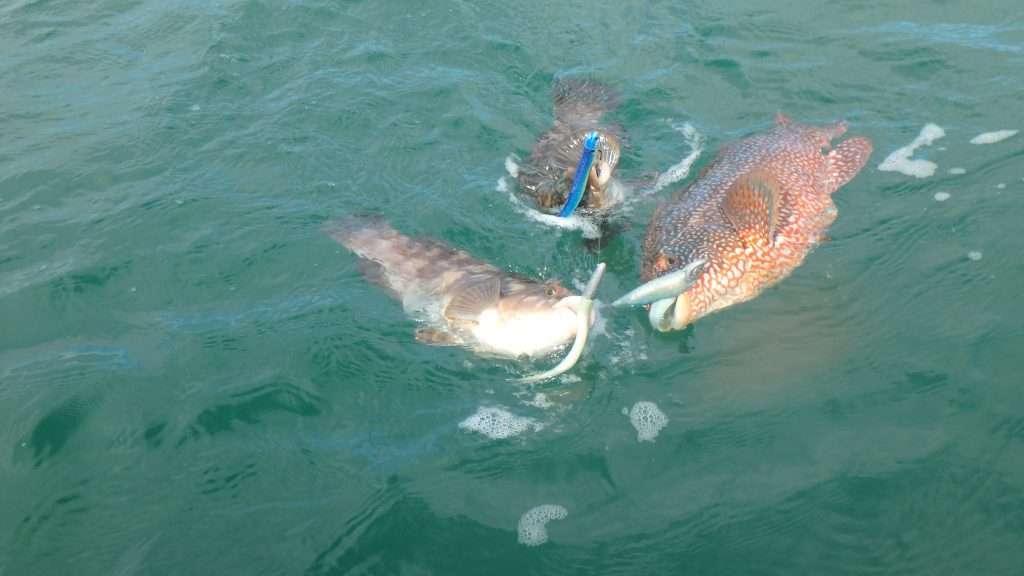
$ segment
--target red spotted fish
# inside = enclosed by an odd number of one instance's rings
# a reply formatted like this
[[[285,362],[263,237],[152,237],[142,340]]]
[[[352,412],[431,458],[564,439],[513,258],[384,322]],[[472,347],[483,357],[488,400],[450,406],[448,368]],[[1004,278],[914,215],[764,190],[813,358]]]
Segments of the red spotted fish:
[[[552,377],[572,368],[581,355],[595,317],[591,300],[603,273],[604,265],[600,265],[583,296],[575,295],[555,281],[544,282],[509,273],[435,240],[411,238],[402,234],[378,217],[355,217],[327,222],[323,228],[325,232],[360,258],[361,268],[369,280],[381,286],[401,302],[406,313],[423,324],[416,334],[416,339],[427,344],[464,346],[480,354],[508,357],[535,357],[548,354],[570,342],[574,345],[566,358],[552,370],[526,379],[537,380]]]
[[[592,80],[567,79],[557,82],[554,89],[554,124],[537,141],[530,155],[520,168],[516,177],[522,190],[533,199],[541,210],[555,214],[565,203],[573,184],[574,173],[583,152],[583,142],[590,131],[597,131],[600,138],[594,162],[589,172],[587,187],[580,204],[580,211],[585,213],[603,212],[622,201],[620,186],[613,186],[613,177],[620,158],[623,132],[620,127],[604,122],[604,116],[617,106],[617,98],[608,86]]]
[[[772,129],[725,146],[699,177],[659,207],[651,219],[645,240],[641,280],[646,283],[616,301],[615,306],[649,304],[649,321],[659,331],[678,330],[715,311],[755,298],[765,289],[788,276],[822,239],[838,212],[830,196],[857,175],[873,152],[870,140],[859,136],[831,145],[848,130],[845,122],[824,126],[802,125],[779,113]]]

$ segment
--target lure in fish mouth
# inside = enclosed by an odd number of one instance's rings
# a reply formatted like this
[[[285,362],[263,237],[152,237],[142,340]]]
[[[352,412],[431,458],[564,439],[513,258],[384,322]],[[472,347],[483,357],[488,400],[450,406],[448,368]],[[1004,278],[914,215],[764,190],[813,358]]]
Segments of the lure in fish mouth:
[[[620,158],[624,131],[618,126],[604,122],[602,117],[618,106],[618,98],[610,87],[592,80],[561,79],[554,88],[555,121],[552,127],[540,136],[529,156],[518,171],[517,179],[523,192],[532,197],[541,210],[566,216],[574,210],[577,204],[588,212],[605,211],[622,200],[612,193],[611,184]],[[586,185],[572,198],[574,184],[583,180],[577,172],[589,136],[596,133],[600,138],[590,166],[584,173]],[[564,210],[573,199],[572,210]]]
[[[599,264],[584,295],[574,295],[556,282],[543,282],[506,272],[435,240],[411,238],[400,233],[378,217],[354,217],[324,224],[324,231],[359,257],[361,270],[370,281],[381,286],[402,302],[405,313],[422,323],[416,334],[416,339],[426,344],[462,346],[482,355],[512,358],[546,356],[573,340],[573,345],[566,358],[553,369],[525,380],[536,381],[556,376],[571,369],[582,355],[594,318],[592,299],[604,271],[604,264]]]
[[[605,136],[595,130],[587,134],[583,140],[581,157],[575,169],[567,171],[571,185],[566,201],[557,216],[565,218],[571,215],[585,198],[589,206],[606,208],[613,203],[606,194],[618,155],[618,141],[612,136]]]
[[[577,319],[577,330],[573,344],[570,350],[560,363],[551,369],[541,373],[519,379],[522,382],[532,383],[552,378],[562,374],[574,367],[584,351],[589,335],[589,331],[592,323],[593,297],[603,277],[605,269],[605,263],[599,263],[582,295],[565,299],[559,304],[575,308]]]
[[[660,331],[678,330],[685,327],[689,313],[685,300],[685,292],[696,283],[697,277],[706,262],[702,259],[698,259],[680,269],[654,279],[640,286],[613,302],[613,307],[621,307],[643,305],[649,305],[649,321],[654,328]]]
[[[711,313],[754,298],[792,273],[821,240],[838,213],[831,195],[852,180],[865,165],[873,149],[868,138],[855,137],[831,144],[848,130],[844,122],[821,126],[804,125],[779,113],[771,130],[726,145],[698,177],[655,210],[645,236],[641,279],[647,282],[617,301],[615,305],[649,305],[648,318],[653,328],[660,331],[678,330]]]

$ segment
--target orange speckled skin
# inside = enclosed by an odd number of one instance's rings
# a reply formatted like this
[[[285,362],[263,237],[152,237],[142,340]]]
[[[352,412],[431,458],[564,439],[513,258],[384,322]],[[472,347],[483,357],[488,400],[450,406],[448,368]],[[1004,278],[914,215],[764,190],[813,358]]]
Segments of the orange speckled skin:
[[[717,310],[755,298],[765,289],[789,275],[821,239],[838,214],[830,195],[851,180],[863,167],[872,151],[871,142],[865,138],[850,138],[831,148],[831,142],[846,132],[845,122],[819,127],[799,124],[780,114],[771,130],[725,146],[698,178],[659,207],[652,217],[644,243],[642,280],[646,282],[702,257],[706,261],[695,282],[677,301],[681,327]],[[736,180],[754,171],[775,179],[780,191],[777,222],[772,239],[735,228],[723,209],[727,193]]]

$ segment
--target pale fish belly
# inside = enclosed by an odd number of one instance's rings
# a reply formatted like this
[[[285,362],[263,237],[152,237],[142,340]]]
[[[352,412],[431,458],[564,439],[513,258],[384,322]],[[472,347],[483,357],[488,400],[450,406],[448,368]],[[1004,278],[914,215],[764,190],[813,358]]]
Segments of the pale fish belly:
[[[489,309],[483,312],[472,332],[480,347],[495,353],[510,356],[536,356],[545,355],[568,343],[575,337],[577,324],[576,313],[567,308],[552,308],[545,311],[535,311],[502,316],[494,309]]]

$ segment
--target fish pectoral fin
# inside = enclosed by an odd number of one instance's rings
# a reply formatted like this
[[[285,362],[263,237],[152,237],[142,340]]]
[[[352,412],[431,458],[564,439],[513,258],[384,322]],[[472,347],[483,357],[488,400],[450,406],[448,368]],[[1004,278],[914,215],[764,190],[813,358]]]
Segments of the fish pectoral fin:
[[[828,170],[828,192],[832,193],[850,181],[863,167],[871,155],[873,147],[871,141],[862,137],[855,137],[842,142],[827,154]]]
[[[477,321],[482,312],[490,308],[496,307],[500,298],[501,280],[496,276],[490,276],[485,278],[472,281],[460,287],[444,310],[444,316],[450,319]]]
[[[773,242],[778,222],[781,186],[775,178],[760,172],[752,172],[741,177],[727,191],[723,207],[725,214],[729,221],[743,239],[755,239],[769,244]]]
[[[416,340],[424,344],[440,346],[454,346],[460,343],[458,339],[451,333],[434,328],[420,328],[416,330],[415,336]]]

